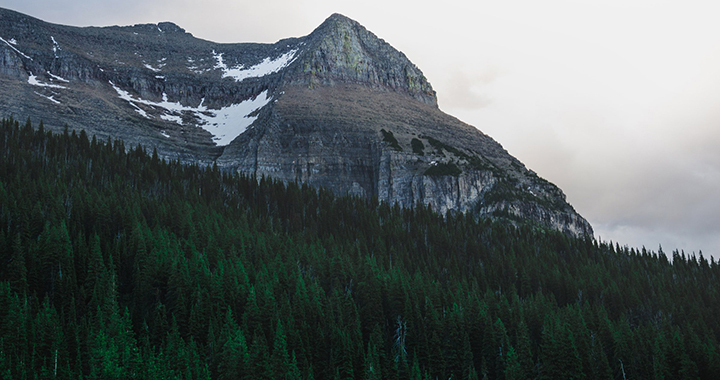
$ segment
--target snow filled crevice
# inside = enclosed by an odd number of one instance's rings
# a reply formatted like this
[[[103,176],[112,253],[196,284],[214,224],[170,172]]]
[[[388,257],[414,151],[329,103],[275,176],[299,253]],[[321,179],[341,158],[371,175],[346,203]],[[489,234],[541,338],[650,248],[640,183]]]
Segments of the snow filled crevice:
[[[164,114],[160,115],[160,118],[166,121],[174,122],[178,124],[182,125],[183,121],[181,116],[169,114]]]
[[[17,46],[17,42],[14,38],[9,41],[6,40],[0,37],[0,41],[4,42],[6,44],[12,49],[19,54],[25,58],[32,60],[32,58],[22,52],[15,47],[16,44]]]
[[[226,65],[223,60],[223,53],[217,53],[213,50],[212,54],[217,62],[214,69],[221,69],[223,72],[222,78],[229,77],[235,79],[235,81],[240,82],[247,78],[262,77],[277,72],[286,67],[295,60],[298,49],[293,49],[274,59],[266,58],[261,62],[253,66],[246,68],[242,65],[233,68]]]
[[[61,104],[61,102],[55,99],[54,98],[55,94],[54,94],[51,96],[47,96],[40,93],[34,91],[34,93],[42,97],[47,99],[56,104]]]
[[[65,89],[68,87],[53,84],[43,83],[38,81],[36,76],[31,73],[29,74],[28,83],[31,85],[40,87],[44,87],[60,89]]]
[[[194,119],[199,120],[198,125],[212,134],[214,142],[219,146],[227,145],[250,126],[258,117],[249,115],[268,104],[271,100],[266,90],[253,98],[218,109],[210,109],[204,106],[204,98],[197,107],[184,106],[178,102],[170,102],[166,93],[163,93],[162,101],[156,102],[133,97],[130,93],[109,82],[120,98],[129,102],[137,112],[149,119],[153,118],[138,105],[148,106],[160,111],[159,119],[183,125],[184,121],[182,116],[188,114],[192,115]]]
[[[58,81],[66,83],[69,83],[69,80],[63,78],[57,75],[53,74],[50,72],[46,72],[46,74],[50,76],[52,78]]]
[[[160,68],[156,68],[150,65],[151,64],[144,63],[144,67],[154,72],[160,72],[161,70]]]
[[[144,61],[143,62],[144,67],[154,72],[160,72],[162,69],[166,64],[165,62],[167,58],[163,58],[159,60],[158,61],[157,67],[155,67],[149,64]]]
[[[55,58],[59,58],[57,54],[58,50],[61,50],[58,43],[57,42],[54,38],[55,37],[51,36],[51,39],[53,43],[53,51]]]

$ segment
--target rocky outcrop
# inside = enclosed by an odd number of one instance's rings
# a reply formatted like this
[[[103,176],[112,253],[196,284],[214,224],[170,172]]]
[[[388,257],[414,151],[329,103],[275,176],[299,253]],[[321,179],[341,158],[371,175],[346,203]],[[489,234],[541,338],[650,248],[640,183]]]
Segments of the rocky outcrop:
[[[290,81],[293,85],[298,82],[311,86],[332,85],[339,83],[349,83],[362,84],[376,89],[397,91],[405,93],[424,103],[436,105],[437,101],[434,91],[422,72],[401,53],[353,20],[339,14],[333,14],[307,38],[305,53],[301,56]]]
[[[137,144],[156,148],[162,157],[200,164],[215,163],[227,170],[326,187],[336,193],[372,197],[409,207],[421,203],[441,212],[470,212],[481,216],[533,222],[574,235],[593,234],[590,225],[567,203],[561,190],[535,175],[488,136],[438,109],[434,90],[420,70],[401,53],[356,22],[335,13],[308,36],[281,40],[274,44],[220,44],[197,39],[176,24],[166,23],[104,28],[79,28],[50,24],[16,12],[0,9],[0,87],[0,109],[5,116],[41,118],[49,129],[84,129],[100,138],[122,138],[129,148]]]

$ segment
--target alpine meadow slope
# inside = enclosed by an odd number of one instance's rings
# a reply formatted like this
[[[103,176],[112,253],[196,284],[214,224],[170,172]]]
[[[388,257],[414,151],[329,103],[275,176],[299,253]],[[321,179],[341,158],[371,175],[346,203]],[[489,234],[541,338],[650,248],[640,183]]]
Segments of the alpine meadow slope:
[[[348,194],[378,199],[403,206],[428,205],[437,212],[470,212],[475,215],[537,224],[573,235],[592,235],[591,225],[568,204],[561,189],[537,176],[487,135],[440,110],[431,84],[406,56],[356,22],[336,13],[305,37],[284,39],[273,44],[221,44],[198,39],[173,23],[78,28],[47,23],[13,11],[0,8],[0,84],[0,110],[6,117],[42,119],[46,127],[59,133],[66,125],[72,130],[84,130],[100,139],[120,138],[131,148],[138,144],[156,149],[161,157],[186,163],[215,164],[225,170],[324,187],[339,195]]]

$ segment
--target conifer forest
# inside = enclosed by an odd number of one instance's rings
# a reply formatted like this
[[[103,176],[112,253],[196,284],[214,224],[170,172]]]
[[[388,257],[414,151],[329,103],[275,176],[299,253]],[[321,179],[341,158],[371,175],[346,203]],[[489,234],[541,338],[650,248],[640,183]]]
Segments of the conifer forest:
[[[421,204],[411,210],[360,197],[337,197],[326,190],[223,171],[159,158],[152,148],[129,147],[119,140],[99,141],[82,131],[53,134],[40,125],[5,118],[0,124],[0,379],[413,379],[720,379],[720,264],[697,253],[663,252],[662,248],[631,248],[589,237],[577,238],[519,221],[477,219],[468,214],[439,215]]]

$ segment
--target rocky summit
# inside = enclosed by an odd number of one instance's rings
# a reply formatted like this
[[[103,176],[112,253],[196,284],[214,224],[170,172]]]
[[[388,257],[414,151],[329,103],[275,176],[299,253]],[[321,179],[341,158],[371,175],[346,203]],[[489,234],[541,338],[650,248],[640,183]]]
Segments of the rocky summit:
[[[120,138],[129,146],[155,147],[161,156],[189,163],[213,164],[227,170],[326,187],[336,193],[372,197],[403,206],[428,205],[439,212],[470,212],[479,216],[531,222],[575,235],[592,235],[592,226],[567,203],[562,190],[529,170],[488,135],[439,110],[433,86],[406,56],[351,19],[335,13],[309,35],[268,44],[245,43],[223,44],[200,40],[173,23],[78,28],[47,23],[13,11],[0,9],[0,110],[4,117],[41,119],[49,130],[83,129],[100,139]]]

